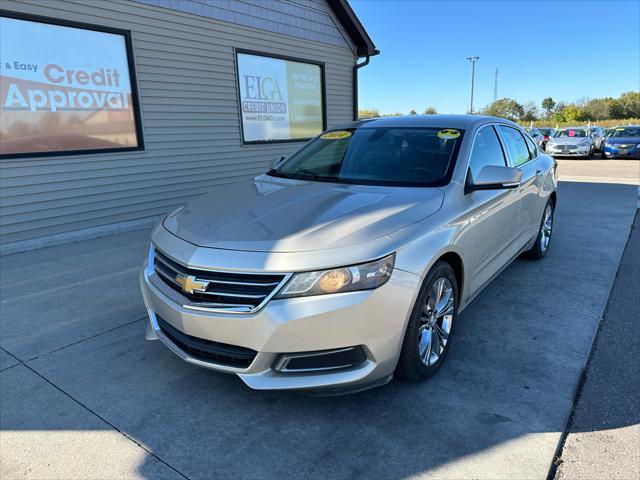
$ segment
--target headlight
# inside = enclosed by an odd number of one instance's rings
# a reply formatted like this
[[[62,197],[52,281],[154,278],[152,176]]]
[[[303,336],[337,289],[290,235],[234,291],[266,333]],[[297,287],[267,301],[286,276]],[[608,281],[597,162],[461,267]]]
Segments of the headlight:
[[[613,146],[612,144],[608,143],[605,142],[605,147],[610,148]]]
[[[391,275],[395,259],[395,254],[390,255],[375,261],[363,264],[326,270],[296,273],[289,281],[284,288],[275,298],[287,298],[338,293],[353,291],[375,289],[387,282]]]

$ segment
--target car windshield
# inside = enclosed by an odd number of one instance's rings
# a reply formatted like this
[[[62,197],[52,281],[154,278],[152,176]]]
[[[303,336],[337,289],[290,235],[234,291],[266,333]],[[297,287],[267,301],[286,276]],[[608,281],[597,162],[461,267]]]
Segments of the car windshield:
[[[356,129],[329,131],[316,138],[278,167],[267,173],[273,176],[305,180],[376,185],[426,186],[439,186],[447,184],[464,131],[459,129],[433,128],[368,127],[364,126]]]
[[[562,129],[555,132],[554,138],[569,137],[586,137],[589,135],[589,131],[585,129]]]
[[[610,137],[640,137],[640,127],[637,127],[630,127],[618,128],[614,129],[610,135]]]
[[[540,129],[541,133],[544,135],[551,135],[552,133],[552,129]]]

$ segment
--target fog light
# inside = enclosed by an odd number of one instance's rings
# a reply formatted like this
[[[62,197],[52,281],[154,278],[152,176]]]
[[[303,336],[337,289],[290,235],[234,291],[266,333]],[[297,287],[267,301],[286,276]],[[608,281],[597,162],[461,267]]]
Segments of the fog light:
[[[274,369],[280,372],[286,373],[291,372],[314,372],[336,370],[352,367],[362,363],[366,360],[366,355],[360,346],[330,350],[310,352],[281,354],[274,364]]]

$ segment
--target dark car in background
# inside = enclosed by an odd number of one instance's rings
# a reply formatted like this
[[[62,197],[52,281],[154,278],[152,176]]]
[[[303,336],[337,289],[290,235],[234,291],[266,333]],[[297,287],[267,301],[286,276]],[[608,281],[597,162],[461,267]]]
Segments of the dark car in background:
[[[540,128],[539,130],[543,136],[543,139],[541,143],[541,148],[544,150],[549,139],[549,138],[553,136],[556,130],[553,128]]]
[[[640,158],[640,126],[627,126],[625,127],[617,127],[612,132],[605,140],[603,153],[605,158],[628,157]]]

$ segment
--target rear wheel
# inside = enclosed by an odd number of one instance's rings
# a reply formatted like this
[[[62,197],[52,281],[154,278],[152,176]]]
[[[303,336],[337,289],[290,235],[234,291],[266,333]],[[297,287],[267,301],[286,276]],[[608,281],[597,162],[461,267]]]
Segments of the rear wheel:
[[[533,247],[525,253],[526,256],[533,259],[540,259],[546,256],[550,242],[553,229],[554,210],[555,206],[553,201],[550,197],[545,207],[541,221],[539,230]]]
[[[412,381],[424,381],[433,375],[441,365],[448,351],[452,337],[454,324],[457,317],[458,297],[458,286],[454,271],[448,263],[440,261],[429,271],[419,294],[406,330],[397,370],[399,376]]]

